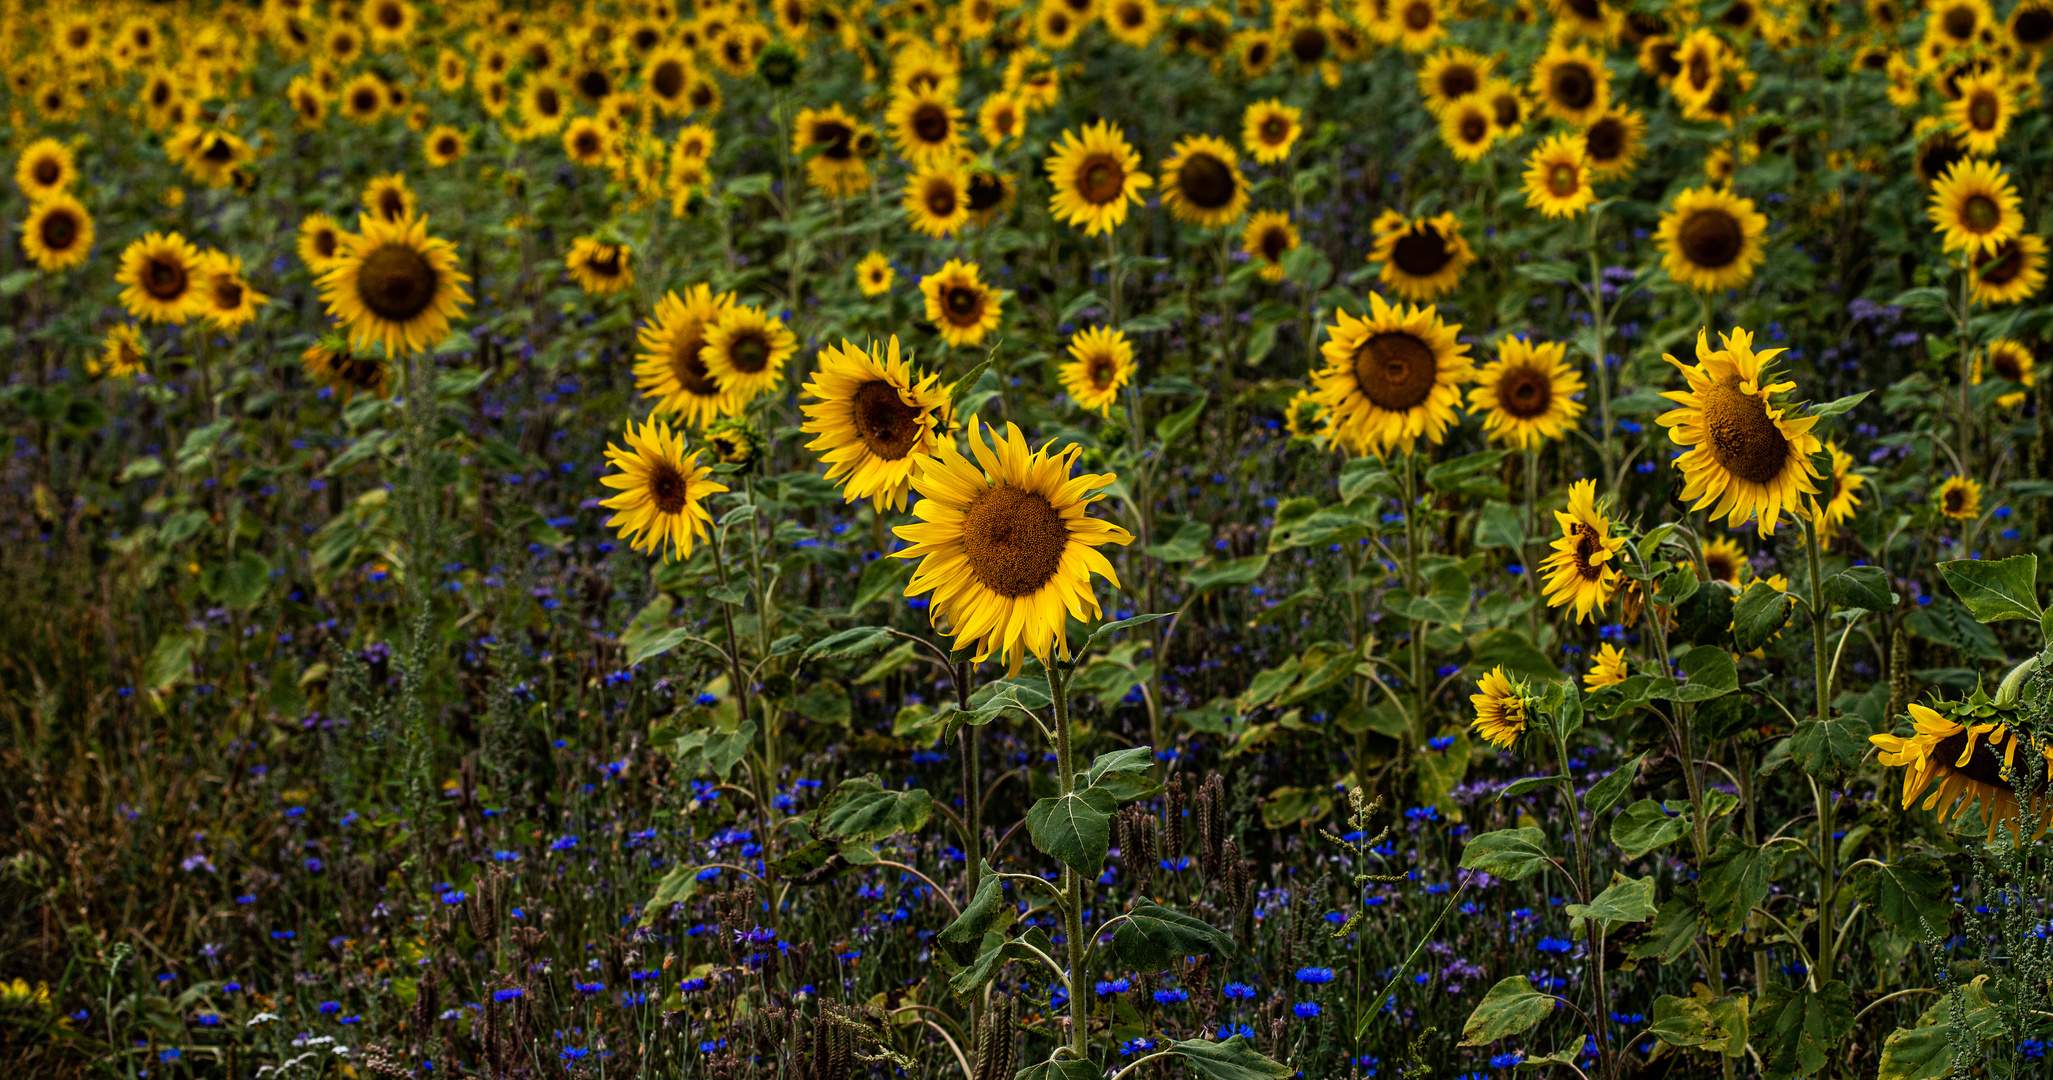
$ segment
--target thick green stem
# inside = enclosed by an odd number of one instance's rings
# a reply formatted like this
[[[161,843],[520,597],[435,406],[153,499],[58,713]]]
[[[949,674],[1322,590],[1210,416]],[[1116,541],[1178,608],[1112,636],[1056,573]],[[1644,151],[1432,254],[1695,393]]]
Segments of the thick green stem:
[[[1834,950],[1833,920],[1837,872],[1837,848],[1834,822],[1835,800],[1829,784],[1813,782],[1819,830],[1818,852],[1819,886],[1817,946],[1814,955],[1818,968],[1813,977],[1820,985],[1831,980],[1836,969]],[[1816,688],[1816,717],[1819,722],[1830,721],[1831,671],[1827,655],[1826,638],[1829,606],[1822,593],[1820,543],[1813,521],[1799,513],[1805,532]]]
[[[1084,991],[1085,942],[1081,916],[1083,904],[1081,875],[1065,865],[1064,878],[1066,909],[1064,913],[1071,1017],[1071,1048],[1078,1059],[1088,1060],[1088,1011]],[[1065,799],[1073,793],[1075,772],[1067,695],[1067,674],[1054,662],[1045,665],[1049,677],[1056,747],[1059,792]]]

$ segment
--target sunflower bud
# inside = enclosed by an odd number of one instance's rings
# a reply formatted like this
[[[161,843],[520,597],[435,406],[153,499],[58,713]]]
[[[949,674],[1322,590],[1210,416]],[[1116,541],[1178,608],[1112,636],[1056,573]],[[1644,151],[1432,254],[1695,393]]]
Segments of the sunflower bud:
[[[731,417],[720,420],[709,427],[706,436],[707,445],[721,464],[740,466],[745,469],[751,466],[762,456],[763,442],[761,435],[753,426],[743,419]]]

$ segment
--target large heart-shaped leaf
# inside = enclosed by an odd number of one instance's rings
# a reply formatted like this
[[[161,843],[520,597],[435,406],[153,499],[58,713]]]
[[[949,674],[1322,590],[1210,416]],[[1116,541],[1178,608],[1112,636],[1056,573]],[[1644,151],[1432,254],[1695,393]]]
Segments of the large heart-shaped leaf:
[[[1183,959],[1200,955],[1210,955],[1222,961],[1234,953],[1233,940],[1207,923],[1151,901],[1144,901],[1127,915],[1114,931],[1112,949],[1123,963],[1138,971],[1157,971],[1169,968]]]
[[[1027,823],[1031,840],[1037,849],[1060,860],[1073,871],[1088,878],[1095,878],[1101,874],[1110,839],[1110,815],[1118,808],[1114,795],[1102,789],[1089,788],[1066,795],[1040,799],[1028,810]]]

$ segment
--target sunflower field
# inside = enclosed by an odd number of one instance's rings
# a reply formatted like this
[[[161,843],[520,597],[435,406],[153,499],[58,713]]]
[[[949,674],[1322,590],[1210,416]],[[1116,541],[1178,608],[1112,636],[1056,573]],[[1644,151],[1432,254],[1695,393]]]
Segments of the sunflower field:
[[[1227,1080],[2050,1077],[2053,1012],[2053,388],[2035,370],[2052,330],[2053,126],[2045,106],[2052,0],[0,0],[1,247],[0,592],[0,1072],[17,1077]]]

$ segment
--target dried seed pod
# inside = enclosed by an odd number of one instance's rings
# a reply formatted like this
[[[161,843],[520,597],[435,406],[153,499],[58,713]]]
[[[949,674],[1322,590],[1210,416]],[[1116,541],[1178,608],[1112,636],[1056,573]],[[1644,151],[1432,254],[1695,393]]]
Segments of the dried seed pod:
[[[1180,856],[1183,847],[1184,819],[1186,808],[1186,794],[1182,776],[1171,776],[1167,785],[1165,836],[1163,859],[1174,860]]]

